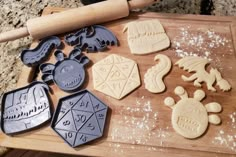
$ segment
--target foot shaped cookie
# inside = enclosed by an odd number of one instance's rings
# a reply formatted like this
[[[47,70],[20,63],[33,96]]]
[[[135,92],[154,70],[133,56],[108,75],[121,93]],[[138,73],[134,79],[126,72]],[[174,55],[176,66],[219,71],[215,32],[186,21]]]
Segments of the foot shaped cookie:
[[[199,137],[205,132],[208,126],[208,122],[217,125],[221,123],[221,119],[218,115],[212,114],[208,116],[208,113],[217,113],[221,111],[222,109],[221,105],[215,102],[213,102],[209,103],[204,106],[201,102],[202,100],[205,96],[205,92],[201,90],[196,90],[193,98],[189,98],[187,93],[183,87],[179,86],[175,88],[175,94],[179,96],[182,99],[176,103],[172,97],[167,97],[164,101],[165,104],[173,109],[172,114],[172,125],[175,131],[186,138],[190,138],[191,139]]]

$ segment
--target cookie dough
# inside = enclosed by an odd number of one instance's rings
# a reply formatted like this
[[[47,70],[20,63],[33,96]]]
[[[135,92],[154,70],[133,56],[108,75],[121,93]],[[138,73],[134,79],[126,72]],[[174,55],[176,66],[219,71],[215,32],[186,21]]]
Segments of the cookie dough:
[[[99,91],[114,98],[119,99],[123,98],[125,96],[131,92],[135,89],[140,86],[141,83],[137,63],[132,60],[118,55],[112,54],[100,61],[93,65],[92,69],[93,79],[94,88]]]
[[[145,73],[144,78],[145,87],[149,92],[154,93],[159,93],[163,92],[166,88],[166,87],[163,81],[163,77],[167,74],[168,74],[171,69],[172,64],[171,61],[168,56],[161,54],[157,54],[154,59],[155,61],[159,60],[159,63],[156,65],[152,67]]]
[[[181,76],[184,81],[189,82],[194,81],[194,86],[199,87],[201,87],[201,83],[204,82],[207,84],[207,89],[211,91],[215,92],[216,90],[213,86],[216,80],[217,83],[216,83],[222,91],[229,91],[231,88],[231,84],[230,86],[229,82],[222,78],[221,74],[217,69],[213,68],[210,69],[210,73],[205,70],[206,65],[210,63],[208,60],[200,57],[190,56],[189,56],[179,60],[179,61],[174,64],[177,65],[190,73],[191,72],[195,72],[194,74],[189,77],[187,77],[183,75]]]
[[[217,113],[221,111],[222,109],[221,105],[215,102],[209,103],[204,106],[201,102],[205,96],[205,95],[204,91],[200,90],[196,90],[193,98],[188,98],[188,94],[184,88],[180,86],[179,86],[175,88],[175,94],[179,96],[182,99],[176,103],[172,97],[167,97],[164,101],[165,105],[172,108],[172,110],[173,108],[171,122],[172,120],[172,125],[175,131],[181,135],[186,138],[193,139],[201,136],[206,130],[208,126],[208,122],[217,125],[221,123],[221,119],[218,115],[214,114],[208,115],[209,112],[213,113]]]
[[[159,51],[168,48],[170,45],[170,41],[167,35],[166,34],[164,29],[159,20],[147,20],[143,21],[136,21],[128,23],[124,28],[123,32],[129,31],[127,36],[129,46],[132,54],[142,55],[143,54],[147,54]]]

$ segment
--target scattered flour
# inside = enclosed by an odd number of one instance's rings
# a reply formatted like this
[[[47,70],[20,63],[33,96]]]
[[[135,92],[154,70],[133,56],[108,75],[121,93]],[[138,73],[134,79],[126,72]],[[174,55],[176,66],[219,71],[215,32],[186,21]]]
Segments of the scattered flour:
[[[226,54],[231,55],[233,55],[233,52],[232,41],[228,39],[222,35],[218,34],[212,29],[206,31],[202,31],[200,28],[197,32],[192,32],[190,31],[191,27],[187,26],[188,27],[184,27],[180,28],[179,32],[180,32],[173,40],[172,46],[175,50],[175,52],[177,56],[182,58],[186,56],[197,56],[202,57],[209,60],[209,61],[213,61],[213,65],[221,70],[222,70],[221,59],[221,57],[225,57]],[[230,51],[228,52],[223,52],[226,48]],[[222,51],[220,55],[216,53],[218,51]],[[228,68],[232,69],[232,66]]]
[[[222,129],[218,131],[218,132],[212,141],[213,144],[220,145],[224,146],[236,152],[236,112],[234,112],[229,115],[230,120],[227,124],[227,128],[231,128],[230,129],[224,130]]]
[[[119,113],[123,117],[118,121],[117,122],[122,128],[117,127],[112,129],[111,138],[115,141],[119,140],[124,141],[131,141],[133,145],[138,144],[139,144],[143,145],[148,144],[149,141],[154,139],[160,142],[159,145],[163,147],[164,143],[161,139],[168,138],[170,135],[168,126],[162,128],[158,125],[159,121],[158,112],[154,111],[153,110],[151,102],[147,97],[146,99],[143,95],[141,98],[137,98],[134,107],[124,107]],[[152,150],[157,149],[154,147],[147,147],[147,150]],[[129,134],[124,136],[124,132],[129,132]],[[116,144],[114,149],[118,149]]]

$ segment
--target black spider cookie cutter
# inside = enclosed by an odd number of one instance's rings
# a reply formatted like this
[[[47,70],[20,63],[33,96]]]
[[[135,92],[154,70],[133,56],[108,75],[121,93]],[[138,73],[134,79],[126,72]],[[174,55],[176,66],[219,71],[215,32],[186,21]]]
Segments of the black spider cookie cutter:
[[[38,44],[36,48],[30,50],[30,49],[23,50],[21,54],[21,59],[24,64],[28,66],[35,66],[41,64],[55,48],[59,49],[63,47],[63,44],[60,39],[56,36],[49,36],[51,37],[47,37],[41,40],[39,44]]]
[[[34,81],[36,82],[33,82],[29,85],[28,86],[11,91],[4,94],[2,99],[1,114],[1,128],[4,133],[8,135],[16,134],[19,133],[27,131],[37,127],[50,120],[51,118],[51,100],[49,99],[49,95],[48,93],[49,89],[48,85],[42,82]]]
[[[109,107],[106,105],[96,97],[92,93],[87,90],[84,90],[69,96],[60,99],[53,117],[51,124],[52,129],[67,143],[72,147],[76,147],[96,139],[102,137],[106,119],[107,112]]]
[[[61,89],[67,92],[73,92],[80,88],[80,87],[83,83],[85,79],[85,73],[84,66],[89,63],[90,60],[85,56],[82,53],[80,49],[73,49],[70,53],[68,58],[65,58],[63,53],[61,50],[57,50],[54,54],[57,60],[57,61],[54,65],[50,63],[45,63],[40,65],[40,69],[43,75],[42,74],[42,79],[44,82],[49,84],[53,82]]]
[[[78,48],[82,50],[86,49],[88,52],[105,51],[107,48],[107,46],[111,46],[115,45],[118,46],[118,41],[116,37],[111,31],[104,27],[99,25],[93,25],[95,26],[86,27],[79,30],[75,33],[70,34],[65,36],[65,42],[69,45],[74,46],[75,44],[77,49]]]

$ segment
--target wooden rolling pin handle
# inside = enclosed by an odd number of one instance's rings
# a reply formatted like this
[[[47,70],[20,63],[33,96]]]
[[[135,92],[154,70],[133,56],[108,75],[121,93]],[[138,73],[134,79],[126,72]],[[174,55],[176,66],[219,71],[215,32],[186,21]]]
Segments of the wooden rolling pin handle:
[[[28,36],[29,36],[29,33],[27,27],[22,27],[24,28],[21,28],[5,32],[1,33],[0,36],[0,42],[4,42],[13,40]]]
[[[35,39],[40,39],[47,36],[55,35],[70,32],[74,30],[80,29],[80,28],[96,24],[98,24],[126,17],[129,15],[129,8],[127,0],[116,0],[116,3],[112,0],[96,3],[78,8],[71,9],[57,13],[39,17],[32,19],[28,20],[26,25],[29,32],[31,36]]]
[[[155,2],[160,1],[158,0],[132,0],[128,1],[128,2],[130,10],[135,9],[142,8],[146,6],[148,6],[154,3]]]
[[[47,36],[59,34],[69,32],[90,25],[97,24],[114,20],[119,19],[125,17],[129,15],[129,10],[140,8],[147,6],[153,3],[158,0],[116,0],[116,2],[107,0],[103,2],[97,3],[79,8],[72,9],[62,12],[36,18],[27,21],[27,28],[22,28],[15,30],[10,31],[0,34],[0,42],[3,42],[13,40],[24,37],[30,35],[36,39],[40,39]]]

